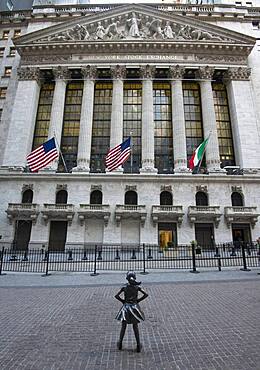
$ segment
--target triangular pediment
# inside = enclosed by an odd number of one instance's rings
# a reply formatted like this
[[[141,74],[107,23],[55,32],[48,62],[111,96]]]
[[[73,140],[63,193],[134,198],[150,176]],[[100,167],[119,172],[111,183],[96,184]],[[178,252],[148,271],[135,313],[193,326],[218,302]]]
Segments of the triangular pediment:
[[[162,11],[158,11],[155,7],[135,4],[129,4],[112,9],[105,12],[97,13],[88,16],[84,16],[22,36],[14,41],[18,49],[30,46],[59,44],[60,46],[64,45],[87,44],[107,44],[116,42],[133,43],[148,42],[165,43],[169,44],[173,43],[191,43],[194,45],[203,43],[212,44],[222,44],[245,45],[252,47],[255,42],[254,38],[191,18]]]

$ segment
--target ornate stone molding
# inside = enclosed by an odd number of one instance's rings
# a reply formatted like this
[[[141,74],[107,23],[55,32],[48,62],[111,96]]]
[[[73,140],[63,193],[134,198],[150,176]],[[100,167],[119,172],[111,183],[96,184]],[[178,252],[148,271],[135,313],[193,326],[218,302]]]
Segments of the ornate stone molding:
[[[199,185],[197,186],[196,187],[196,192],[201,192],[208,193],[208,189],[207,185]]]
[[[27,190],[33,190],[33,184],[23,184],[22,189],[22,193],[26,191]]]
[[[126,185],[125,188],[126,193],[128,191],[135,191],[136,193],[137,189],[137,186],[135,185]]]
[[[199,67],[199,68],[196,72],[196,77],[203,80],[212,80],[215,68],[208,66],[204,66],[206,67]]]
[[[111,67],[111,73],[112,79],[125,79],[126,75],[126,68],[125,66],[117,65],[115,67]]]
[[[172,193],[172,186],[170,185],[162,185],[160,189],[162,193],[162,191],[167,191]]]
[[[21,67],[17,70],[18,78],[21,81],[31,80],[35,80],[39,83],[41,80],[41,73],[39,68],[33,67]]]
[[[231,67],[225,72],[224,77],[226,81],[237,80],[249,80],[250,78],[251,72],[251,68],[245,67]]]
[[[153,79],[155,75],[156,69],[156,67],[152,66],[148,64],[145,66],[140,67],[140,74],[141,78],[146,79]]]
[[[91,190],[90,188],[91,192],[97,190],[102,191],[102,185],[91,185]]]
[[[64,80],[70,79],[71,75],[71,73],[67,67],[63,67],[59,66],[55,68],[53,68],[53,73],[55,80],[59,79]]]
[[[89,65],[85,66],[87,67],[82,67],[81,69],[81,73],[84,78],[84,79],[95,80],[97,77],[97,68]]]
[[[242,186],[231,186],[231,191],[233,192],[237,192],[242,194],[243,193],[242,188]]]
[[[63,190],[67,190],[67,184],[57,184],[56,189],[58,191]]]
[[[183,78],[185,72],[185,68],[183,67],[181,67],[178,65],[174,66],[169,67],[168,72],[169,79],[170,78],[174,80],[179,80]]]

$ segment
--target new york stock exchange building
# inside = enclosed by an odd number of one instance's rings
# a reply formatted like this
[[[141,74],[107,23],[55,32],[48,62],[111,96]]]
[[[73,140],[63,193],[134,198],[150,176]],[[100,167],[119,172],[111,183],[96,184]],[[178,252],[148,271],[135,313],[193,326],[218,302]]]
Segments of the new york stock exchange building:
[[[247,242],[255,241],[260,235],[260,9],[256,2],[216,1],[163,1],[127,3],[107,3],[84,1],[19,1],[24,10],[13,7],[0,11],[0,46],[1,77],[0,86],[1,140],[0,165],[0,223],[1,245],[9,248],[14,244],[21,250],[40,248],[47,244],[51,250],[63,250],[98,244],[127,246],[133,244],[181,245],[196,240],[201,246],[240,240]],[[36,173],[29,170],[26,158],[29,153],[54,136],[61,154],[58,158]],[[125,141],[130,136],[132,140],[132,155],[124,164],[111,172],[105,168],[105,157],[110,149]],[[210,138],[198,173],[193,175],[188,165],[193,152],[206,138]]]

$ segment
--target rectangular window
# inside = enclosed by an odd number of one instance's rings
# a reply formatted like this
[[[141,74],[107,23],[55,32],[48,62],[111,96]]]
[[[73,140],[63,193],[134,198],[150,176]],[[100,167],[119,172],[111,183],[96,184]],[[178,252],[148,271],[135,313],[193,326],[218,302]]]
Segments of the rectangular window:
[[[3,32],[2,39],[7,40],[9,36],[9,30],[4,30]]]
[[[253,29],[258,30],[259,28],[259,21],[252,21],[252,23]]]
[[[19,37],[21,35],[21,31],[19,28],[18,30],[14,30],[14,38]]]
[[[14,47],[10,47],[9,54],[8,56],[10,57],[14,57],[16,53],[16,48]]]
[[[77,166],[77,162],[78,142],[80,123],[81,109],[83,90],[83,82],[74,82],[72,83],[68,83],[66,91],[66,95],[64,111],[63,126],[62,136],[61,143],[61,151],[63,155],[69,173],[72,169],[72,168]],[[62,160],[60,160],[58,168],[58,172],[64,172],[65,170]]]
[[[11,77],[12,67],[8,66],[6,68],[5,66],[4,77]]]
[[[0,99],[4,99],[6,96],[7,91],[7,87],[1,87],[0,90]]]
[[[226,89],[224,85],[220,83],[212,83],[215,112],[217,127],[219,147],[220,158],[222,167],[235,165],[235,161],[233,144],[231,123],[230,120],[228,104],[227,95]]]
[[[3,57],[4,55],[4,50],[6,49],[1,47],[0,50],[0,57]]]
[[[171,89],[169,83],[161,82],[156,82],[153,86],[153,104],[155,133],[154,137],[155,153],[155,166],[158,170],[158,173],[172,173],[174,164],[173,163],[173,137],[172,122],[171,99]]]
[[[131,134],[132,140],[132,158],[130,158],[125,162],[124,167],[124,172],[128,172],[139,173],[139,169],[141,166],[141,133],[142,111],[142,84],[139,82],[124,82],[123,113],[123,140],[126,140]]]
[[[113,86],[110,81],[108,82],[99,82],[95,84],[95,86],[93,116],[92,139],[91,148],[91,172],[105,172],[105,157],[109,149],[110,143],[110,125],[111,119],[112,97],[112,90]]]
[[[0,122],[2,117],[2,111],[4,110],[0,109]]]

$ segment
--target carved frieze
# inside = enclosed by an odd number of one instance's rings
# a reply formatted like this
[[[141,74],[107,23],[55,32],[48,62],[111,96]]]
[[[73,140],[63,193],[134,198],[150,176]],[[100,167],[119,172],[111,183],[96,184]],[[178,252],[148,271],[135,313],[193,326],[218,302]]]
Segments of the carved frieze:
[[[67,190],[67,184],[57,184],[56,189],[58,191],[63,190]]]
[[[212,63],[246,63],[247,59],[247,56],[238,56],[220,55],[216,55],[212,54],[210,55],[208,54],[204,55],[200,54],[202,55],[195,55],[195,61],[198,61]]]
[[[246,67],[230,67],[225,73],[225,79],[228,80],[249,80],[251,73],[251,69]]]
[[[207,193],[208,192],[208,188],[207,185],[198,185],[200,186],[196,186],[196,192],[202,192]]]
[[[172,192],[172,186],[170,185],[162,185],[161,188],[161,192],[164,191]]]
[[[41,78],[41,73],[39,68],[31,67],[20,67],[17,71],[18,75],[18,79],[21,80],[35,80],[38,82],[40,82]]]
[[[33,190],[33,184],[23,184],[22,189],[22,193],[26,191],[27,190]]]
[[[231,188],[232,192],[237,192],[242,194],[242,186],[232,186]]]
[[[95,80],[97,76],[97,68],[95,67],[93,67],[89,65],[88,65],[85,67],[81,68],[81,74],[83,75],[84,79],[86,79]]]
[[[125,66],[117,65],[115,67],[111,67],[111,75],[113,79],[124,79],[126,76],[126,70]]]
[[[132,12],[107,19],[97,21],[91,24],[77,24],[66,30],[50,35],[43,39],[39,40],[39,42],[46,41],[52,42],[77,41],[93,41],[133,39],[182,40],[209,41],[223,41],[234,42],[232,39],[218,35],[217,33],[207,31],[195,26],[179,23],[174,21],[166,20],[140,13]]]

